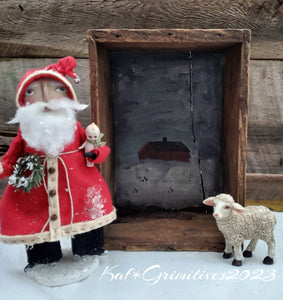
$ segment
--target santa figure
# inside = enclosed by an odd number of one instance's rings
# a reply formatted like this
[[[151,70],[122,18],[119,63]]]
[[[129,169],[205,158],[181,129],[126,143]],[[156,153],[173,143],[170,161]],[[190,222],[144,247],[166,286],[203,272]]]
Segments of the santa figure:
[[[8,150],[0,162],[0,178],[10,176],[9,183],[0,202],[0,240],[6,243],[25,243],[28,261],[27,270],[39,264],[49,264],[58,261],[63,257],[59,240],[63,237],[71,237],[73,254],[80,256],[102,254],[104,242],[103,227],[113,221],[116,217],[116,211],[112,204],[110,193],[104,180],[95,166],[91,167],[86,166],[85,155],[95,164],[101,164],[109,154],[110,150],[106,145],[96,148],[86,154],[79,148],[86,140],[86,134],[80,123],[75,118],[75,113],[87,107],[78,103],[73,87],[65,76],[69,75],[79,81],[78,76],[73,71],[77,61],[72,57],[67,57],[60,60],[58,64],[51,65],[41,69],[27,71],[20,81],[17,89],[16,102],[18,108],[15,118],[9,123],[19,123],[19,129]]]

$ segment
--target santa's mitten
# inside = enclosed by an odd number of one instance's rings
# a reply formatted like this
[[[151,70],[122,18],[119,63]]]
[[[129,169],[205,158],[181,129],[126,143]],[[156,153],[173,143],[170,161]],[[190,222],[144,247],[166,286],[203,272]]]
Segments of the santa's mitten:
[[[87,152],[83,154],[85,155],[84,156],[89,159],[95,160],[97,158],[97,154],[96,154],[93,152]]]

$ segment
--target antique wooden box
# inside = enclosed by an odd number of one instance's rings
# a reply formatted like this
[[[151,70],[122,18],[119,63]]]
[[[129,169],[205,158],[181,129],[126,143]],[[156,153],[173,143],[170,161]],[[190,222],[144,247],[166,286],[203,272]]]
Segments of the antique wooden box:
[[[105,140],[112,150],[110,157],[100,167],[112,193],[114,203],[118,210],[118,220],[105,229],[106,249],[145,250],[181,250],[218,251],[223,250],[223,239],[217,228],[214,220],[207,208],[202,205],[203,199],[221,192],[230,193],[238,203],[245,204],[247,123],[249,55],[250,47],[250,30],[244,30],[137,29],[92,29],[87,32],[89,51],[90,81],[92,112],[92,118],[105,135]]]

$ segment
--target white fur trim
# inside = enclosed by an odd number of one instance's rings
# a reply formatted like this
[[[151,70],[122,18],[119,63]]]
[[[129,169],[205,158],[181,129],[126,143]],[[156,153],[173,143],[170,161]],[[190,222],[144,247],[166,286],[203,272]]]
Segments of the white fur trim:
[[[109,214],[92,221],[79,223],[75,223],[71,225],[62,226],[62,227],[58,229],[58,233],[55,240],[51,240],[50,236],[50,232],[48,231],[41,233],[34,234],[28,235],[20,235],[12,236],[0,235],[0,240],[5,243],[14,244],[23,243],[27,245],[31,245],[39,243],[57,241],[64,237],[70,237],[79,234],[87,232],[91,230],[97,229],[113,222],[116,218],[116,209],[114,208],[112,212]]]
[[[76,94],[73,87],[69,81],[62,75],[59,73],[52,70],[46,70],[42,69],[44,70],[38,70],[34,72],[25,78],[18,90],[16,96],[16,104],[18,108],[21,107],[19,100],[20,95],[28,81],[30,81],[33,77],[37,77],[39,75],[51,75],[51,77],[53,77],[57,78],[61,81],[69,88],[71,92],[74,96],[74,101],[78,101],[77,100]]]
[[[0,174],[2,174],[4,170],[3,171],[3,166],[1,162],[0,163]]]

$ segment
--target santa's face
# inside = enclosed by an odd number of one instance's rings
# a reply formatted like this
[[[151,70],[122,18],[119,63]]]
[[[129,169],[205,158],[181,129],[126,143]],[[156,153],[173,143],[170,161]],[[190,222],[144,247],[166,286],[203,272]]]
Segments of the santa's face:
[[[32,104],[36,102],[47,102],[51,100],[58,99],[60,99],[68,97],[67,87],[61,82],[54,79],[47,78],[44,78],[36,80],[29,85],[26,90],[23,97],[23,101],[25,104]]]
[[[14,119],[8,123],[19,123],[23,138],[29,146],[48,155],[56,156],[63,152],[66,146],[70,144],[74,138],[74,133],[76,129],[76,123],[75,112],[84,109],[88,106],[77,103],[73,100],[68,98],[67,93],[67,88],[59,81],[51,79],[38,79],[29,85],[25,91],[24,100],[25,105],[19,108]]]

